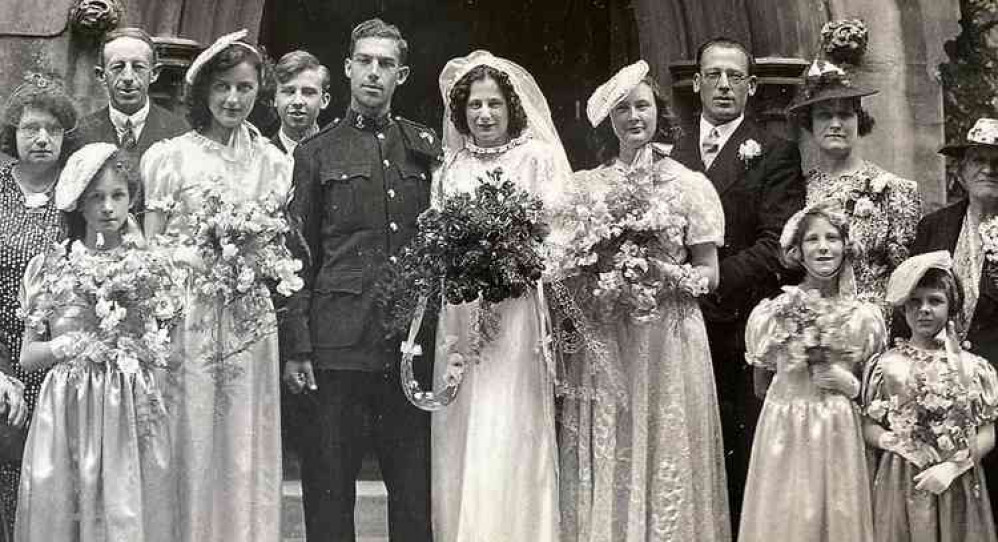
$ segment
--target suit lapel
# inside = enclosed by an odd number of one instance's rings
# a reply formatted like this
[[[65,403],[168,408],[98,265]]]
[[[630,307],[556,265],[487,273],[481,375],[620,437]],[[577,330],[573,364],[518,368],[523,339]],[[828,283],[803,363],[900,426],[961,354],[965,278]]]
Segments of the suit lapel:
[[[744,141],[750,138],[753,132],[751,121],[744,119],[719,152],[706,173],[708,177],[712,182],[719,195],[723,195],[726,190],[745,175],[745,165],[737,155],[739,148]]]
[[[143,150],[147,148],[160,139],[160,135],[163,129],[163,120],[158,108],[155,104],[150,104],[150,110],[147,116],[145,125],[137,141],[136,148]]]

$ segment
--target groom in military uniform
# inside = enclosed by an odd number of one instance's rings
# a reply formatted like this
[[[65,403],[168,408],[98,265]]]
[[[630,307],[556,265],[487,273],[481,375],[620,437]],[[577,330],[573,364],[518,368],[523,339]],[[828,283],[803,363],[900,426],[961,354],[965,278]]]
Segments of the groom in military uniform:
[[[399,382],[400,343],[385,340],[373,290],[382,270],[416,232],[416,217],[429,205],[431,168],[441,157],[440,141],[430,128],[389,113],[393,92],[408,79],[407,44],[397,28],[375,18],[357,25],[351,35],[350,55],[345,61],[345,74],[350,79],[351,99],[347,115],[301,143],[295,151],[294,194],[289,210],[306,243],[298,256],[307,263],[303,272],[305,287],[291,299],[283,336],[287,337],[284,379],[292,392],[310,395],[302,453],[302,478],[307,537],[310,542],[354,540],[355,483],[368,442],[373,444],[388,491],[389,532],[391,541],[431,542],[429,415],[407,403]]]

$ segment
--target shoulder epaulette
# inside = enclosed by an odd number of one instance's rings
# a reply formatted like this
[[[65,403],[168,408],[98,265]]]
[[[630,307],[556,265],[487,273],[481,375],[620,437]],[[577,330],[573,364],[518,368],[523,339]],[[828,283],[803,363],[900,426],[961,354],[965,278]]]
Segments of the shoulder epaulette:
[[[414,121],[398,116],[393,118],[398,122],[409,149],[424,155],[436,161],[442,161],[443,157],[442,145],[440,139],[433,129]]]

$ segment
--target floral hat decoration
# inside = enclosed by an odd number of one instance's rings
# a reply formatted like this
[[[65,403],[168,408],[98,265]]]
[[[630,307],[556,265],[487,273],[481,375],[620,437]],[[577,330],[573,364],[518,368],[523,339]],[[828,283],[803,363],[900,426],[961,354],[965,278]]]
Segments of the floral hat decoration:
[[[952,143],[941,148],[938,152],[949,157],[958,158],[962,157],[966,150],[973,147],[979,147],[998,148],[998,119],[992,118],[979,118],[968,132],[965,141],[957,142]]]
[[[258,57],[262,57],[259,51],[256,47],[242,41],[248,34],[248,30],[242,29],[235,32],[221,36],[210,46],[199,54],[194,60],[185,75],[185,80],[188,85],[193,85],[198,74],[208,62],[225,49],[231,45],[236,45],[244,47],[250,51]]]
[[[799,113],[801,109],[819,102],[838,99],[859,98],[876,94],[880,91],[866,88],[853,84],[844,70],[828,61],[820,60],[815,60],[811,65],[806,75],[804,88],[799,93],[796,100],[787,108],[787,112],[792,114]]]
[[[70,156],[62,170],[55,189],[55,204],[57,209],[66,212],[75,210],[78,199],[102,167],[118,148],[113,144],[102,142],[86,145]]]
[[[894,306],[899,306],[904,304],[926,272],[931,269],[938,269],[952,275],[953,271],[953,263],[949,251],[940,250],[911,257],[902,262],[892,273],[888,283],[885,301]]]
[[[610,111],[632,91],[646,76],[650,69],[648,63],[642,59],[622,68],[609,80],[598,87],[588,99],[586,111],[591,125],[595,128],[609,115]]]

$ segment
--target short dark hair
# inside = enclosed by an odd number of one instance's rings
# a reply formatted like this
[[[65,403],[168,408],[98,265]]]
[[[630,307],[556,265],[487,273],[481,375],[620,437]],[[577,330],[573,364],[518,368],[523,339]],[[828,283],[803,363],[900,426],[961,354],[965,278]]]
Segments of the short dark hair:
[[[265,63],[261,55],[253,49],[239,44],[230,44],[205,64],[198,72],[189,89],[186,101],[188,106],[187,117],[193,129],[200,131],[211,125],[212,115],[208,105],[208,96],[212,78],[219,73],[226,71],[244,62],[248,63],[257,70],[259,86],[262,92],[267,82],[267,71]]]
[[[101,167],[93,176],[87,186],[79,196],[81,198],[92,183],[107,171],[113,171],[124,177],[127,184],[130,202],[130,207],[135,205],[142,197],[142,184],[140,178],[138,165],[132,153],[123,149],[116,149],[108,158]],[[83,240],[86,230],[86,223],[78,202],[76,208],[72,211],[65,213],[68,237],[72,240]]]
[[[955,319],[961,317],[963,313],[963,306],[965,295],[961,282],[954,274],[940,269],[930,268],[925,272],[914,288],[928,288],[939,289],[945,292],[949,305],[949,316]]]
[[[872,132],[875,125],[875,118],[862,106],[860,97],[846,99],[852,106],[857,116],[857,132],[860,137],[865,136]],[[811,133],[813,129],[813,124],[812,111],[815,103],[802,107],[794,111],[790,114],[791,120],[800,127]]]
[[[707,41],[700,45],[696,51],[695,60],[698,71],[702,69],[702,58],[708,49],[712,47],[732,48],[740,50],[745,56],[748,62],[748,75],[754,74],[755,70],[755,58],[746,46],[740,42],[732,38],[724,36],[718,36]]]
[[[657,81],[649,74],[644,77],[641,82],[646,84],[651,88],[657,110],[657,125],[656,132],[652,138],[652,142],[673,143],[677,139],[679,130],[675,115],[671,109],[669,102]],[[600,163],[608,165],[619,155],[619,141],[613,129],[612,124],[611,114],[599,124],[591,134],[590,141]]]
[[[519,137],[527,126],[527,117],[520,98],[514,88],[508,74],[491,66],[479,65],[472,68],[454,84],[449,93],[449,102],[451,119],[458,131],[464,135],[469,135],[470,131],[467,121],[466,108],[470,97],[471,87],[474,82],[490,79],[494,80],[505,98],[509,112],[508,135],[511,139]]]
[[[107,45],[111,42],[121,38],[132,38],[143,42],[150,47],[152,58],[152,64],[155,66],[158,61],[158,55],[155,43],[150,35],[145,30],[135,27],[123,27],[108,32],[104,37],[100,46],[98,59],[100,67],[103,67],[105,62],[104,51]]]
[[[384,38],[396,40],[399,56],[398,60],[401,65],[405,65],[407,61],[408,51],[408,45],[397,26],[385,22],[379,18],[373,18],[360,23],[351,31],[350,52],[351,57],[355,50],[356,44],[360,39],[367,38]]]
[[[321,78],[322,91],[328,91],[331,80],[331,76],[329,70],[319,62],[318,58],[306,51],[300,50],[296,50],[283,55],[274,67],[274,75],[277,83],[281,84],[285,83],[302,72],[308,70],[317,70]]]
[[[69,144],[77,124],[78,114],[73,101],[58,82],[45,76],[36,76],[29,79],[14,91],[3,114],[2,125],[0,125],[0,151],[16,158],[20,158],[17,153],[16,132],[24,111],[28,107],[40,109],[53,115],[65,131],[59,161],[63,164],[73,150],[73,145]]]

